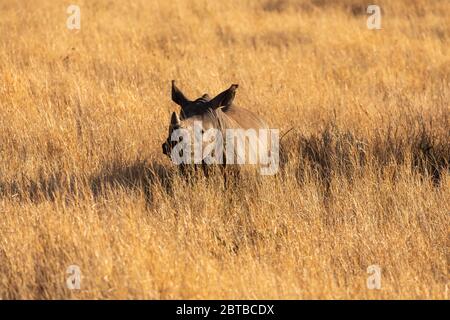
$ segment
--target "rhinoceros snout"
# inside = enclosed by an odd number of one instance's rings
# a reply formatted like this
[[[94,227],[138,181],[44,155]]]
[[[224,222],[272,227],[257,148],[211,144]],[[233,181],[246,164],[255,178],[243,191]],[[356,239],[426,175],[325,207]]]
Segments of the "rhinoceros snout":
[[[169,149],[170,149],[168,144],[167,143],[168,142],[163,143],[162,146],[163,154],[168,155],[169,155],[170,151]]]

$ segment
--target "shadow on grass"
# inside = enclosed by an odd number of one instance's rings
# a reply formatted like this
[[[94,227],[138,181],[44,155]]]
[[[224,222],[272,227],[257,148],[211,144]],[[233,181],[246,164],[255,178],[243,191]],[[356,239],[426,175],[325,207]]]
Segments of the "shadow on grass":
[[[90,188],[95,198],[105,193],[105,191],[118,188],[132,190],[144,190],[147,204],[153,201],[151,189],[153,185],[157,185],[170,194],[172,193],[172,185],[173,177],[176,171],[155,162],[149,164],[144,161],[139,160],[132,164],[124,166],[124,165],[116,163],[112,163],[106,166],[97,174],[91,177],[89,180]]]
[[[429,178],[437,188],[440,185],[443,173],[450,170],[450,132],[438,134],[432,129],[420,122],[415,126],[408,128],[407,132],[400,133],[399,129],[393,126],[382,132],[376,132],[370,141],[353,133],[339,128],[333,123],[328,124],[320,133],[307,136],[300,134],[285,142],[281,149],[286,151],[280,157],[286,164],[295,158],[298,165],[296,171],[297,182],[302,183],[307,175],[313,172],[320,183],[328,190],[333,179],[338,178],[344,178],[351,182],[353,178],[368,168],[382,173],[393,166],[406,165],[414,172],[421,175],[424,179]],[[394,171],[394,182],[398,173]]]
[[[400,165],[408,167],[415,173],[420,174],[423,179],[430,179],[436,187],[440,186],[443,173],[449,171],[450,155],[450,133],[445,126],[426,122],[420,118],[410,118],[406,129],[396,124],[375,132],[369,138],[361,137],[354,133],[340,128],[332,122],[318,133],[307,136],[301,134],[291,135],[289,139],[282,141],[280,159],[280,172],[286,176],[294,175],[300,185],[312,174],[324,189],[325,201],[331,197],[330,185],[333,179],[346,179],[351,183],[354,178],[368,170],[374,170],[377,174],[392,173],[392,181],[396,181],[400,173],[395,168]],[[172,195],[172,187],[175,176],[183,176],[189,184],[195,184],[198,179],[205,179],[216,187],[221,183],[227,192],[244,189],[255,190],[254,183],[263,179],[242,179],[238,171],[234,173],[231,167],[226,167],[227,175],[220,169],[205,173],[204,170],[192,170],[188,172],[173,165],[163,165],[154,161],[136,160],[130,163],[117,162],[105,163],[96,174],[88,176],[78,176],[62,171],[40,174],[34,180],[24,177],[2,183],[0,176],[0,197],[14,198],[23,201],[37,202],[47,200],[64,199],[69,202],[78,198],[101,197],[111,190],[119,190],[144,192],[147,204],[153,203],[152,191],[156,187],[169,195]],[[286,169],[292,161],[294,165],[293,170]]]
[[[131,191],[143,191],[145,195],[147,204],[153,202],[152,193],[152,186],[159,186],[167,193],[171,194],[173,177],[177,170],[170,169],[156,162],[148,163],[142,160],[136,160],[135,162],[126,165],[114,162],[106,165],[101,169],[99,173],[86,177],[80,177],[59,171],[46,175],[42,173],[35,180],[27,179],[16,180],[6,183],[0,181],[0,197],[7,197],[23,201],[37,202],[44,201],[54,201],[59,198],[64,199],[69,202],[76,198],[99,197],[104,194],[109,190],[119,189],[123,189]]]

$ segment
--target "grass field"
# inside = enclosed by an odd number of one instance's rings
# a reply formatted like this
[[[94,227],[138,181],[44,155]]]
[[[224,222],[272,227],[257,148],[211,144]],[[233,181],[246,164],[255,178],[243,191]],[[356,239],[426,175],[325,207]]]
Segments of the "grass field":
[[[2,0],[0,4],[0,299],[112,298],[177,299],[327,299],[448,299],[450,184],[450,2],[445,0],[377,0],[382,10],[382,30],[370,30],[366,27],[368,2],[356,0],[246,0],[104,1]],[[213,96],[236,82],[240,85],[234,102],[261,115],[282,132],[292,129],[282,140],[282,163],[278,176],[243,175],[232,187],[225,188],[220,175],[187,181],[162,152],[171,113],[179,109],[170,99],[170,82],[173,78],[191,99],[208,92]],[[68,30],[66,9],[71,3],[81,6],[81,30]],[[79,265],[82,274],[80,291],[67,289],[68,266]],[[371,290],[366,286],[371,264],[381,267],[381,290]]]

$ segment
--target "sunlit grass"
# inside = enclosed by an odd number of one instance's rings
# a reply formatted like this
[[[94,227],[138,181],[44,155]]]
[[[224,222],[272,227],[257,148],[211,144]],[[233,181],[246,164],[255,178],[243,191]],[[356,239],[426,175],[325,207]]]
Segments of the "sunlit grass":
[[[449,115],[450,33],[448,1],[377,1],[383,10],[382,30],[367,30],[366,1],[267,0],[263,1],[76,1],[81,9],[81,31],[66,29],[67,2],[46,0],[17,2],[8,0],[0,2],[0,298],[151,298],[261,298],[360,298],[448,298],[448,240],[450,203],[449,178],[450,132]],[[170,114],[179,109],[170,99],[170,82],[174,78],[192,99],[207,92],[213,95],[239,82],[235,103],[260,114],[282,132],[292,129],[283,139],[282,167],[277,177],[245,176],[225,187],[221,175],[187,181],[162,153],[161,144],[166,137]],[[81,291],[71,291],[66,288],[67,266],[79,265],[82,273]],[[376,264],[382,268],[382,290],[367,289],[367,267]]]

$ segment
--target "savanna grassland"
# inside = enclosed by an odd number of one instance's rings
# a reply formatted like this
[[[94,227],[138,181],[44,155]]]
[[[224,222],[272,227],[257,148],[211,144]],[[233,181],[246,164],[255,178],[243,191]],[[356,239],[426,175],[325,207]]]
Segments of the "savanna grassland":
[[[169,299],[173,298],[320,299],[328,298],[373,299],[448,299],[450,184],[449,168],[450,148],[450,2],[445,0],[377,0],[382,10],[382,30],[370,30],[366,27],[368,2],[356,0],[166,1],[30,1],[0,0],[0,298],[41,299],[68,298]],[[166,138],[171,111],[180,110],[170,99],[170,82],[173,78],[191,99],[207,92],[213,95],[238,82],[236,103],[260,114],[283,133],[280,171],[276,176],[242,175],[231,186],[223,183],[221,174],[187,180],[161,151],[161,144]],[[70,3],[81,7],[81,30],[70,30],[65,27]],[[77,264],[82,271],[81,290],[68,290],[66,269]],[[368,266],[381,266],[381,290],[367,289]]]

